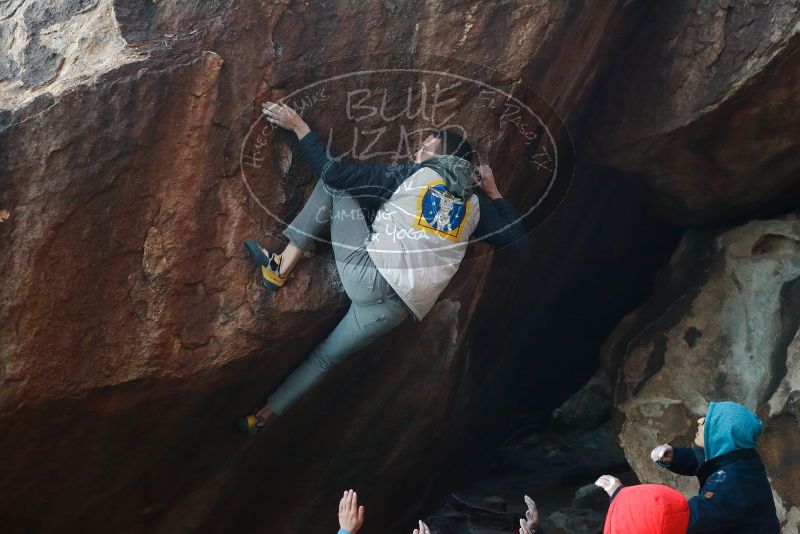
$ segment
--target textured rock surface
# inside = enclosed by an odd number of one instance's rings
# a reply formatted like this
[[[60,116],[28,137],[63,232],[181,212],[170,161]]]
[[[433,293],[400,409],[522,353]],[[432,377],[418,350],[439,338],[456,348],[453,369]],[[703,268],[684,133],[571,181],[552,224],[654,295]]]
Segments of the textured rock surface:
[[[800,344],[800,217],[791,214],[788,218],[756,221],[728,230],[689,231],[656,285],[656,293],[646,305],[626,317],[604,346],[604,366],[616,376],[614,398],[621,425],[620,440],[630,464],[643,482],[662,482],[674,485],[690,495],[698,490],[693,478],[675,476],[657,467],[649,458],[649,452],[655,445],[667,442],[689,446],[696,428],[696,419],[705,413],[709,401],[736,400],[757,411],[766,424],[759,449],[766,464],[779,506],[788,523],[784,532],[797,532],[800,504],[798,451],[800,447],[800,384],[797,373]]]
[[[554,421],[562,426],[572,429],[592,429],[609,419],[612,405],[611,396],[611,384],[606,370],[602,369],[595,374],[583,388],[570,397],[558,408],[553,413]]]
[[[522,497],[528,495],[535,499],[545,531],[560,534],[589,534],[601,530],[608,505],[608,495],[591,483],[601,474],[613,474],[629,485],[636,482],[615,439],[615,433],[610,420],[589,430],[577,429],[545,430],[535,425],[518,429],[498,451],[490,472],[480,480],[447,496],[433,514],[424,521],[440,532],[488,534],[518,530],[519,518],[524,516],[525,504]]]
[[[424,324],[403,326],[380,347],[348,360],[272,434],[248,443],[232,432],[232,422],[280,381],[333,326],[347,305],[328,262],[305,262],[287,288],[272,298],[263,295],[241,250],[241,239],[273,231],[274,223],[248,194],[237,173],[239,147],[264,98],[279,98],[294,74],[316,79],[315,65],[333,60],[342,71],[374,66],[364,55],[383,49],[414,64],[419,54],[454,55],[494,67],[498,83],[524,79],[570,123],[583,109],[631,10],[625,1],[598,4],[502,2],[481,7],[421,1],[407,3],[269,3],[216,0],[194,4],[132,0],[13,0],[0,7],[0,129],[0,208],[5,213],[0,228],[0,426],[0,474],[7,489],[0,497],[4,527],[19,530],[54,530],[175,532],[201,528],[213,531],[317,531],[321,516],[334,529],[333,502],[341,489],[355,485],[364,496],[372,517],[387,517],[401,525],[425,496],[455,412],[470,392],[463,382],[468,362],[492,369],[497,351],[475,349],[472,338],[474,316],[497,305],[518,310],[536,290],[554,299],[567,280],[532,280],[516,295],[511,287],[537,259],[511,262],[483,255],[466,264]],[[269,163],[258,175],[257,192],[282,214],[293,214],[314,179],[306,166],[291,164],[292,141],[288,135],[266,149]],[[504,189],[522,201],[537,190],[514,166],[524,148],[510,139],[507,126],[488,155]],[[317,109],[309,122],[345,129],[331,109]],[[482,294],[490,265],[500,270],[490,285],[495,304]],[[506,335],[499,330],[484,337],[485,348]],[[479,129],[486,121],[472,115],[464,124]]]
[[[800,79],[800,1],[759,2],[679,0],[653,3],[605,85],[589,129],[595,159],[640,176],[632,177],[654,197],[664,215],[683,223],[719,223],[797,205],[800,182],[797,178],[800,168]]]
[[[591,534],[602,532],[609,503],[608,495],[593,483],[582,487],[577,490],[570,507],[557,511],[549,517],[553,532],[557,534]]]

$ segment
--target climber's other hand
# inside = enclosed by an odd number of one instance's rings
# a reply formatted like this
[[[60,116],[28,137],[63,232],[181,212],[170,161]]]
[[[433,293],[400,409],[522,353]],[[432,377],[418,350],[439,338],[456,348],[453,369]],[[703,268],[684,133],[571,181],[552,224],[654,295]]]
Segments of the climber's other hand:
[[[614,493],[622,486],[620,480],[610,475],[604,475],[600,477],[594,484],[605,490],[609,497],[613,497]]]
[[[661,462],[665,464],[671,463],[673,456],[673,448],[668,444],[662,444],[652,450],[650,455],[652,460],[655,462]]]
[[[473,177],[473,183],[479,187],[492,199],[500,198],[501,196],[496,184],[493,172],[490,166],[484,164],[476,167],[476,173]]]

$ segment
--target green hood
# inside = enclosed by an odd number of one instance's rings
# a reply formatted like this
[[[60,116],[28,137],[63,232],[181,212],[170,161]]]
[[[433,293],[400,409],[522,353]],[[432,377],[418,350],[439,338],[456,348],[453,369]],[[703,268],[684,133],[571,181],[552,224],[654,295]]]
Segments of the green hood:
[[[473,181],[474,170],[471,163],[464,159],[453,155],[436,155],[422,162],[420,166],[430,168],[436,172],[444,179],[446,187],[450,193],[462,199],[467,198],[471,193],[475,185]]]

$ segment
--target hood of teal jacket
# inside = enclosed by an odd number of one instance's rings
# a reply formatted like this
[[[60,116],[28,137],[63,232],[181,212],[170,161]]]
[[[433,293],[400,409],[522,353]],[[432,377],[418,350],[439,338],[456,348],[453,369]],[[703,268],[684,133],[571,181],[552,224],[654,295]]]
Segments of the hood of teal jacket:
[[[447,190],[454,195],[463,199],[468,197],[471,193],[475,185],[473,181],[474,170],[471,163],[464,159],[453,155],[436,155],[422,162],[421,166],[430,168],[436,172],[444,179]]]
[[[764,426],[757,416],[743,405],[732,402],[711,402],[705,418],[704,431],[704,454],[707,461],[734,450],[755,448],[759,436]]]

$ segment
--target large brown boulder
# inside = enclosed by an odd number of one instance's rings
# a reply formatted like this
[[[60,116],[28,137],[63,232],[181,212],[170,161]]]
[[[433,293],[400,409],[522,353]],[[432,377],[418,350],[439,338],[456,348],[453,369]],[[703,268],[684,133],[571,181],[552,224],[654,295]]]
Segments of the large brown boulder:
[[[710,401],[734,400],[756,410],[766,425],[758,447],[767,467],[782,518],[787,522],[785,532],[796,532],[800,523],[800,465],[797,461],[800,444],[800,380],[800,217],[796,214],[780,219],[754,221],[736,228],[717,230],[691,230],[684,238],[667,268],[661,273],[654,296],[643,306],[626,317],[608,340],[603,351],[603,364],[615,378],[614,401],[620,428],[619,438],[628,460],[642,482],[660,482],[675,486],[690,495],[698,491],[695,478],[674,476],[651,461],[648,454],[654,446],[666,442],[684,446],[691,445],[698,418],[704,414]]]
[[[355,485],[387,532],[404,523],[426,497],[456,409],[470,392],[463,379],[468,360],[489,370],[499,361],[496,351],[473,348],[473,317],[488,304],[517,311],[538,292],[541,309],[568,280],[532,280],[514,287],[537,257],[495,261],[480,245],[423,324],[406,324],[374,348],[348,360],[262,440],[247,442],[233,432],[235,418],[258,403],[330,331],[347,306],[324,246],[275,297],[264,294],[241,248],[242,238],[275,236],[279,226],[270,214],[292,215],[316,178],[298,156],[292,136],[280,131],[258,146],[259,163],[243,181],[239,162],[259,117],[259,104],[326,76],[389,65],[442,67],[428,56],[461,57],[458,74],[490,81],[527,105],[549,101],[539,114],[563,143],[559,114],[570,124],[581,114],[615,44],[636,13],[629,2],[531,4],[513,1],[471,7],[430,1],[289,3],[211,1],[195,3],[128,0],[13,0],[0,7],[0,88],[0,276],[0,458],[0,511],[6,531],[52,530],[177,532],[191,529],[299,532],[332,530],[336,497],[341,490]],[[477,133],[503,187],[522,208],[550,189],[523,161],[539,162],[544,141],[527,142],[513,114],[495,126],[476,110],[477,95],[474,85],[454,91],[461,124]],[[335,130],[338,150],[346,151],[349,122],[339,104],[312,108],[306,115],[312,126]],[[484,331],[485,346],[503,346],[504,330]],[[566,273],[560,259],[576,251],[552,252],[547,260]],[[499,274],[486,282],[493,263]]]
[[[717,224],[727,221],[742,221],[798,205],[800,188],[800,1],[762,2],[679,0],[652,3],[604,86],[587,130],[594,160],[634,174],[633,178],[655,201],[663,215],[682,224]]]

